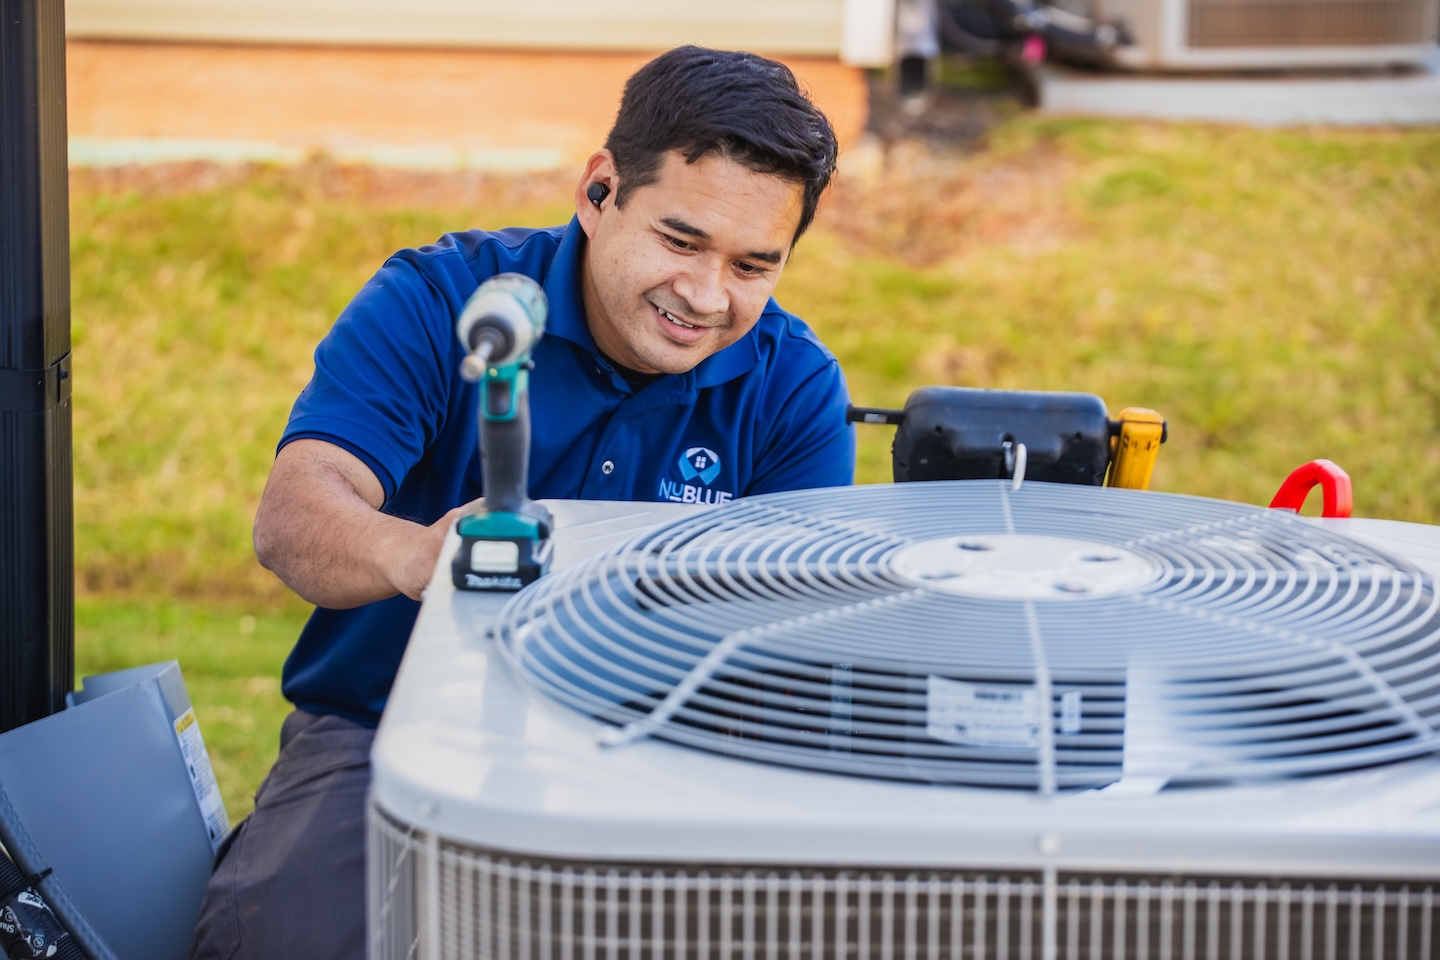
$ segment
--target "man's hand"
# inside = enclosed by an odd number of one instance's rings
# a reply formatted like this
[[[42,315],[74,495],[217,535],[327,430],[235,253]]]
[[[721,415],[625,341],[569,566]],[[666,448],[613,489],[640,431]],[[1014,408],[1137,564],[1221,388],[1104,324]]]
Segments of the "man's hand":
[[[474,510],[474,504],[454,508],[429,527],[421,527],[417,524],[412,525],[423,532],[423,537],[417,541],[416,551],[411,554],[408,563],[402,558],[394,577],[396,592],[403,593],[412,599],[419,600],[433,573],[443,542],[451,527],[460,517]]]
[[[418,600],[430,579],[450,525],[471,507],[456,507],[429,527],[379,512],[385,496],[379,480],[363,462],[342,448],[319,440],[303,439],[288,443],[278,454],[255,518],[254,543],[258,560],[307,601],[329,608],[350,608],[401,593]]]

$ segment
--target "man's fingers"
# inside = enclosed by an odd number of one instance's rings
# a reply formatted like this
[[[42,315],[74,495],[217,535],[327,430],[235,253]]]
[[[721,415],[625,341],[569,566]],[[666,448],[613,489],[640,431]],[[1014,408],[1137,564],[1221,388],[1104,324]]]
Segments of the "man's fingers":
[[[446,532],[460,517],[474,513],[483,507],[483,498],[478,498],[464,505],[452,508],[432,526]]]

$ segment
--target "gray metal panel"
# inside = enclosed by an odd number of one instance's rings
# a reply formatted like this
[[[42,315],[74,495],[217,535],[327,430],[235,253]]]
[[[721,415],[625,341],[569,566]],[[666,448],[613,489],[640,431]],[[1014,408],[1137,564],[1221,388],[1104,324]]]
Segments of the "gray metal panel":
[[[81,689],[71,694],[68,705],[73,706],[85,703],[135,684],[153,680],[161,692],[167,711],[168,718],[173,721],[192,707],[177,660],[160,663],[149,664],[100,675],[87,676],[83,679]]]
[[[51,867],[85,917],[121,960],[182,960],[187,953],[204,886],[214,861],[211,844],[176,736],[167,702],[188,704],[178,666],[172,663],[125,672],[142,678],[56,714],[0,736],[0,779],[25,831],[45,863],[28,865],[33,871]]]

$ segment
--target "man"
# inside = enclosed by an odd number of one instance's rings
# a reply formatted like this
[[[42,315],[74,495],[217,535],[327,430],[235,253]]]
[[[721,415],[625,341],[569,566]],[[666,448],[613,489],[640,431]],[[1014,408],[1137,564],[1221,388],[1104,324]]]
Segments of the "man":
[[[531,497],[725,502],[731,497],[851,482],[855,455],[844,382],[836,361],[801,321],[776,305],[770,296],[835,167],[834,132],[783,65],[753,55],[684,47],[658,57],[631,77],[606,146],[589,158],[575,192],[576,215],[567,228],[465,232],[393,256],[350,304],[316,351],[316,373],[293,409],[254,524],[257,557],[317,608],[284,667],[283,691],[296,707],[282,729],[280,757],[256,797],[256,810],[229,839],[205,895],[194,958],[364,957],[364,806],[371,741],[448,527],[482,492],[476,421],[478,387],[457,375],[464,352],[454,333],[455,316],[480,283],[501,272],[522,272],[543,284],[551,306],[546,332],[533,353]]]

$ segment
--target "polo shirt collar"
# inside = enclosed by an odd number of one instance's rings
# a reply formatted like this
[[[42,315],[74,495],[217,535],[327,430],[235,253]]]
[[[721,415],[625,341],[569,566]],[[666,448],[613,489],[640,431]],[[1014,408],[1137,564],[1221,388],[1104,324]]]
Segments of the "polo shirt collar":
[[[586,321],[581,284],[581,269],[586,238],[577,218],[572,218],[552,259],[542,284],[548,299],[549,309],[544,336],[557,336],[585,348],[593,353],[599,353]]]
[[[576,217],[572,219],[565,231],[542,284],[549,302],[549,311],[545,332],[545,336],[557,336],[581,347],[598,356],[600,352],[589,329],[585,314],[581,284],[581,273],[586,237]],[[661,380],[683,382],[687,389],[691,380],[696,389],[714,386],[742,376],[759,362],[758,330],[752,329],[738,341],[704,360],[692,371],[679,375],[669,375]],[[778,309],[772,298],[765,310]]]

